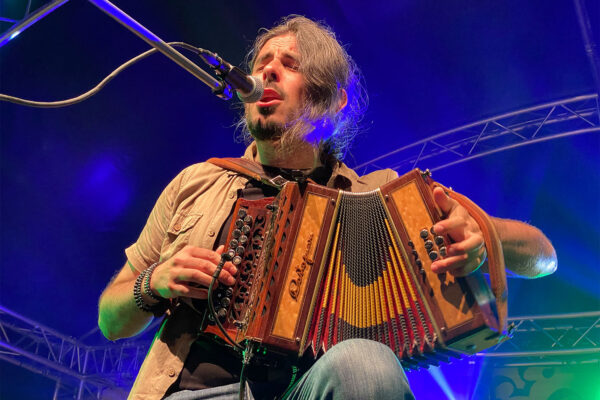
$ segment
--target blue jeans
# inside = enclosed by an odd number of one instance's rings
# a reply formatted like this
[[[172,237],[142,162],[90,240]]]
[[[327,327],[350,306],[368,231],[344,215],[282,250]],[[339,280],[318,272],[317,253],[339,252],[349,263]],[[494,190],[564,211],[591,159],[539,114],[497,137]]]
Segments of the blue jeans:
[[[402,367],[393,352],[386,346],[377,342],[361,339],[352,339],[339,343],[323,355],[302,377],[286,395],[285,399],[293,400],[324,399],[342,400],[351,399],[362,400],[369,399],[386,400],[390,399],[415,400]],[[188,390],[174,393],[164,400],[233,400],[238,399],[239,383],[208,389],[193,391]],[[246,390],[246,400],[255,400],[250,390]]]

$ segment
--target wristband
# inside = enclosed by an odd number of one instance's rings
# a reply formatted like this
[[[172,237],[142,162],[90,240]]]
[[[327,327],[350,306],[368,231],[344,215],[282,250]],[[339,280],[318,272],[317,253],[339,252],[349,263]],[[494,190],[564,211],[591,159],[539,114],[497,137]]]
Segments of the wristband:
[[[133,293],[136,306],[143,311],[152,313],[156,316],[162,315],[168,307],[170,303],[167,299],[157,296],[151,292],[150,285],[150,281],[151,275],[155,268],[157,267],[158,263],[156,263],[143,271],[138,275],[134,284]],[[142,293],[143,293],[159,302],[155,304],[147,304],[144,300]]]
[[[155,269],[159,264],[158,262],[152,265],[143,272],[146,272],[145,278],[143,281],[143,293],[154,300],[159,301],[159,302],[165,300],[164,298],[157,295],[153,293],[150,287],[150,283],[151,277]]]

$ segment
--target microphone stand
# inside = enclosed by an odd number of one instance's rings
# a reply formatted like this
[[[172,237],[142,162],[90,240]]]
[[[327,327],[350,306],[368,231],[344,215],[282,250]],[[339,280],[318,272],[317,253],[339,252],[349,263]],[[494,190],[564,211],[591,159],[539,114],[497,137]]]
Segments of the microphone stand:
[[[232,98],[233,90],[230,85],[214,78],[157,36],[110,2],[106,0],[88,0],[93,4],[132,32],[189,72],[201,81],[211,88],[213,93],[224,100],[228,100]]]

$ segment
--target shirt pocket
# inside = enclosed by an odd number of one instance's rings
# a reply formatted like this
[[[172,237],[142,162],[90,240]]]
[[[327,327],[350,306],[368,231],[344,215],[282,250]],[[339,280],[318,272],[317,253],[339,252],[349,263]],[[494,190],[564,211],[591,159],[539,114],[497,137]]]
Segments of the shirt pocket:
[[[167,229],[167,234],[161,250],[161,260],[165,260],[171,257],[178,251],[185,247],[189,242],[189,238],[192,228],[196,226],[203,216],[202,212],[195,214],[176,214],[174,218],[171,221]]]
[[[201,213],[188,215],[186,214],[177,214],[172,220],[167,230],[167,232],[170,236],[175,237],[180,236],[186,233],[197,224],[200,219],[204,215]]]

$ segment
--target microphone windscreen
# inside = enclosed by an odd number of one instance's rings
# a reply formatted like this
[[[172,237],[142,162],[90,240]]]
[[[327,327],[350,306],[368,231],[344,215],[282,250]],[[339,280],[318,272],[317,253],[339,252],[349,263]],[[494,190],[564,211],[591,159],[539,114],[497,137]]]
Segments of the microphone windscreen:
[[[252,103],[256,102],[262,98],[264,90],[263,85],[261,79],[253,76],[249,76],[254,83],[252,90],[246,94],[242,94],[239,90],[236,91],[238,98],[242,101],[246,103]]]

